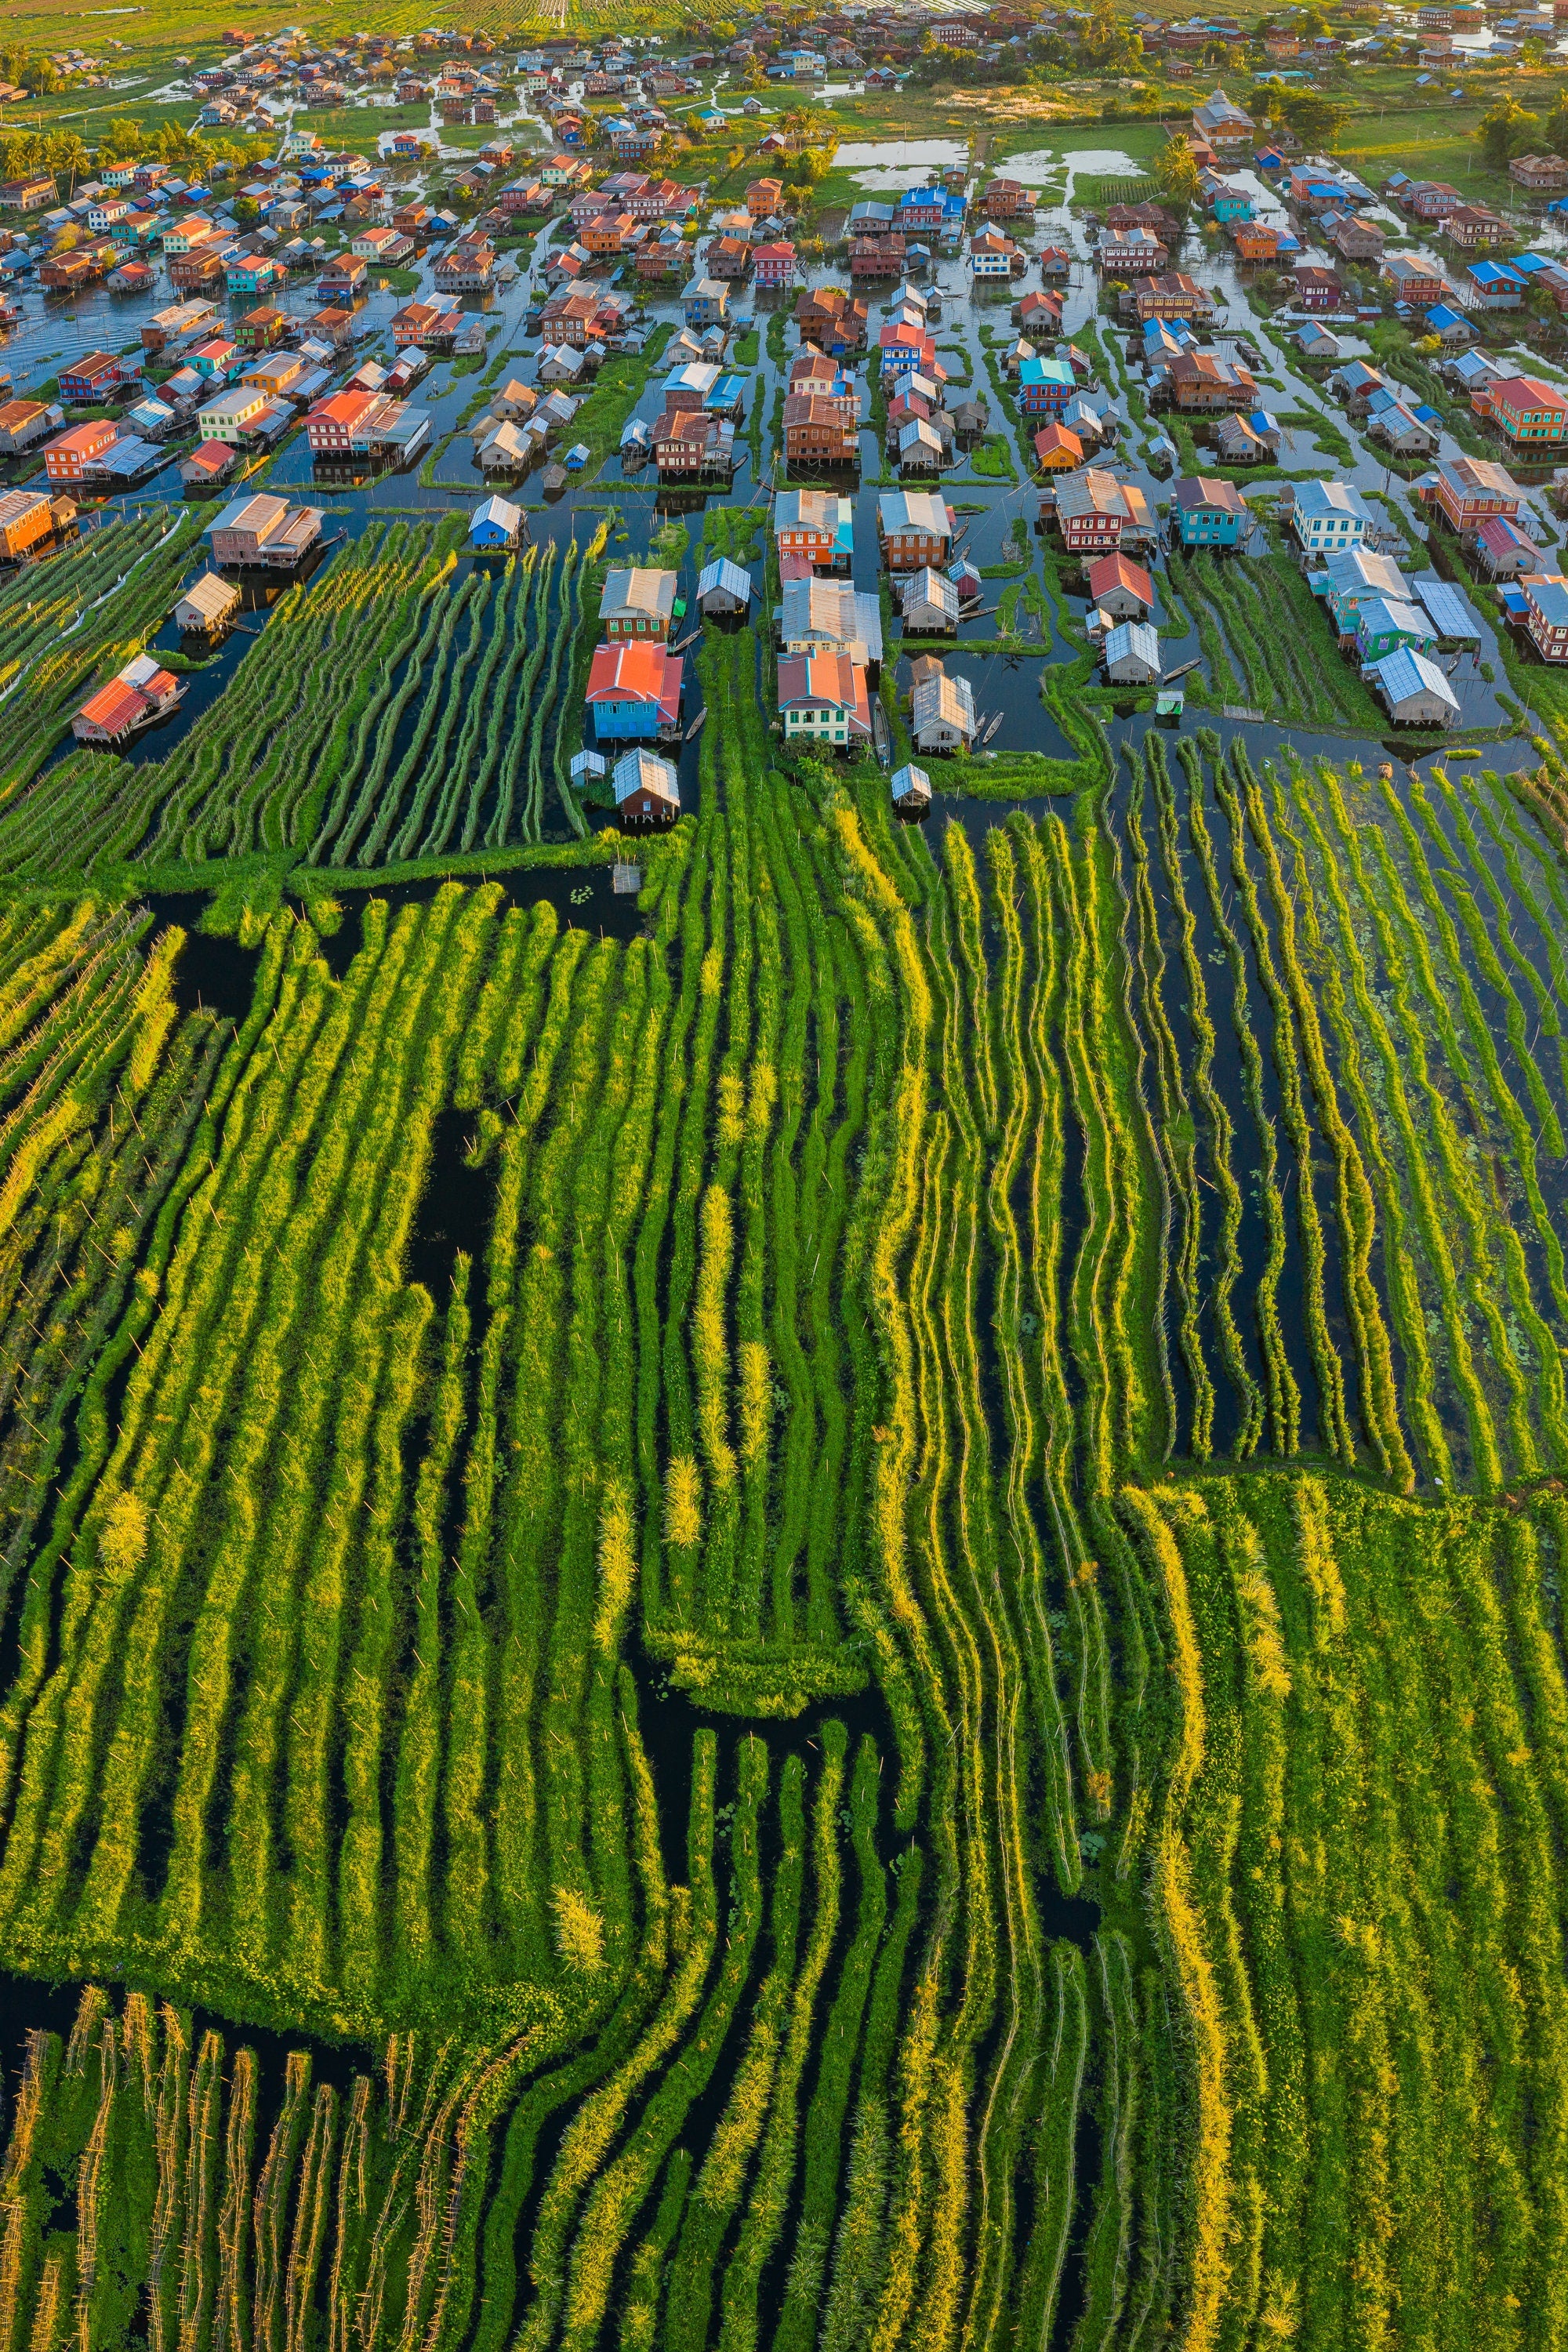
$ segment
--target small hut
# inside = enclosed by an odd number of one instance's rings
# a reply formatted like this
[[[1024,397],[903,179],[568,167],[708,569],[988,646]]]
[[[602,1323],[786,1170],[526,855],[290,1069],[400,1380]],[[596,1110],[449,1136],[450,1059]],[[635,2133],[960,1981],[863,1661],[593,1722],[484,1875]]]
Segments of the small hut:
[[[240,587],[209,570],[194,582],[176,604],[174,617],[181,632],[211,634],[222,627],[240,604]]]
[[[753,587],[749,573],[731,559],[721,557],[709,563],[700,575],[697,593],[698,604],[704,614],[731,616],[749,613]]]
[[[929,811],[931,794],[931,778],[924,770],[911,763],[907,763],[894,772],[890,779],[890,791],[893,808],[900,815],[921,817]]]

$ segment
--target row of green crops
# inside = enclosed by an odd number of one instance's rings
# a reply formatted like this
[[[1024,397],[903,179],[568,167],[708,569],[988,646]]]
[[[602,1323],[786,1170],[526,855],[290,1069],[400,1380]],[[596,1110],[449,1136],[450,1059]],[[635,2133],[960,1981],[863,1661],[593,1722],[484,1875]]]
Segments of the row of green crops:
[[[70,2045],[33,2042],[0,2178],[0,2350],[140,2340],[185,2347],[836,2347],[1047,2342],[1063,2314],[1087,2344],[1554,2341],[1563,2164],[1561,1575],[1568,884],[1543,809],[1468,768],[1399,785],[1152,735],[1077,809],[939,834],[896,824],[874,767],[777,769],[756,637],[708,633],[700,813],[644,851],[643,929],[617,941],[455,880],[397,908],[367,893],[347,958],[303,914],[252,911],[249,1009],[184,1013],[180,935],[97,900],[10,913],[0,930],[1,1937],[11,1966],[142,1989],[88,2003]],[[289,780],[319,856],[395,863],[431,836],[516,839],[561,776],[557,710],[593,621],[589,553],[554,547],[456,581],[442,543],[392,535],[322,573],[298,625],[389,634],[326,719],[343,764]],[[389,2049],[382,2086],[242,2050],[244,2018]],[[476,801],[491,707],[521,709]],[[168,842],[195,855],[193,795]]]
[[[1464,1477],[1488,1487],[1563,1465],[1568,1291],[1559,1225],[1564,1179],[1562,879],[1542,836],[1495,778],[1458,771],[1407,788],[1294,764],[1258,775],[1242,749],[1183,743],[1175,768],[1153,736],[1128,756],[1122,805],[1111,825],[1126,892],[1135,1019],[1146,1059],[1145,1108],[1164,1199],[1161,1328],[1170,1320],[1180,1379],[1168,1390],[1175,1445],[1185,1454],[1294,1450],[1301,1428],[1348,1465],[1373,1466],[1398,1487]],[[1239,1247],[1248,1191],[1266,1250],[1247,1280]],[[1300,1302],[1292,1331],[1281,1318],[1284,1297]]]
[[[462,523],[387,525],[347,546],[312,582],[289,590],[226,691],[162,754],[134,764],[100,752],[77,751],[59,762],[9,810],[0,803],[0,869],[21,880],[70,871],[111,876],[131,863],[167,869],[259,851],[293,849],[314,864],[366,867],[525,843],[584,826],[556,746],[577,739],[567,695],[577,673],[576,652],[596,635],[601,560],[613,518],[608,513],[585,543],[546,541],[491,568],[458,568]],[[47,735],[17,776],[28,774],[49,745]],[[153,595],[154,564],[135,574]],[[0,773],[5,757],[5,705],[0,703]],[[119,616],[130,585],[104,609]],[[30,678],[16,697],[17,708],[37,690]]]
[[[89,693],[142,649],[168,618],[195,553],[205,510],[193,509],[170,520],[158,509],[140,520],[107,524],[43,566],[25,568],[0,593],[0,821],[30,783]],[[48,820],[44,839],[52,857],[68,859],[68,818],[63,809]]]
[[[218,2031],[136,1990],[115,2000],[88,1985],[68,2037],[36,2027],[26,2034],[0,2168],[0,2343],[53,2352],[68,2344],[194,2346],[226,2352],[304,2352],[304,2347],[459,2341],[471,2294],[471,2247],[485,2148],[497,2112],[528,2063],[525,2038],[484,2057],[394,2035],[378,2067],[366,2052],[363,2070],[317,2080],[310,2051],[291,2050],[278,2071],[242,2040],[230,2051]],[[61,2208],[61,2181],[72,2182],[68,2212]]]
[[[1186,2011],[1184,2168],[1191,2177],[1184,2341],[1545,2344],[1561,2334],[1568,2113],[1568,2013],[1561,1966],[1568,1701],[1542,1570],[1562,1556],[1563,1505],[1549,1497],[1537,1517],[1479,1505],[1416,1506],[1334,1479],[1276,1473],[1262,1479],[1127,1488],[1119,1500],[1149,1595],[1165,1622],[1177,1715],[1168,1774],[1152,1813],[1149,1890],[1168,1986]],[[1152,2142],[1141,2190],[1157,2212],[1166,2151]]]

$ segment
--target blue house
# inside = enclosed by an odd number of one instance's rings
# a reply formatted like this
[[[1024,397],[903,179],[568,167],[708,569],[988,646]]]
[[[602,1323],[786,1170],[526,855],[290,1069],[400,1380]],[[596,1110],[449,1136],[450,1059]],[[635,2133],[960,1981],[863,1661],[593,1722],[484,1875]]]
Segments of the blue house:
[[[662,645],[649,641],[600,646],[594,654],[585,697],[597,741],[671,739],[679,732],[684,664]]]
[[[1242,189],[1221,184],[1212,187],[1209,199],[1212,215],[1216,223],[1224,224],[1239,220],[1250,221],[1254,215],[1251,197]]]
[[[1174,486],[1172,513],[1184,546],[1237,547],[1251,524],[1247,503],[1235,485],[1226,479],[1197,477],[1180,480]]]
[[[483,500],[471,518],[468,538],[469,547],[479,553],[514,550],[519,544],[523,520],[522,509],[497,494]]]
[[[1522,303],[1526,280],[1517,270],[1505,264],[1488,259],[1481,259],[1469,264],[1468,271],[1479,307],[1489,310],[1518,308]]]
[[[1044,359],[1037,357],[1024,361],[1018,372],[1022,409],[1027,415],[1060,415],[1076,393],[1076,379],[1070,362],[1062,359]]]

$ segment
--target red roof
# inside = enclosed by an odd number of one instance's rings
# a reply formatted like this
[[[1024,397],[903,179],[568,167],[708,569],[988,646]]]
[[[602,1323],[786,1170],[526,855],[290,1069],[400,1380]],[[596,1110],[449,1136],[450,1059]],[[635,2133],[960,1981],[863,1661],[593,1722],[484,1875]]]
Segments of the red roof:
[[[683,662],[658,643],[633,643],[600,646],[595,652],[585,699],[591,704],[638,701],[658,704],[661,719],[673,725],[679,715]]]
[[[309,413],[307,424],[321,420],[326,420],[352,429],[374,403],[375,395],[366,391],[342,390],[319,402]]]
[[[85,457],[94,456],[116,438],[115,425],[105,420],[97,420],[69,428],[58,435],[47,445],[46,455],[74,453]]]
[[[117,677],[106,684],[83,705],[78,718],[110,734],[121,732],[131,724],[144,708],[144,698],[138,689]]]
[[[870,725],[865,671],[845,653],[819,653],[784,658],[778,664],[778,702],[781,709],[810,704],[845,710],[854,731],[869,734]]]
[[[1515,413],[1541,411],[1568,412],[1568,403],[1556,389],[1536,379],[1520,375],[1506,379],[1487,388],[1492,407],[1504,406]]]
[[[1477,528],[1476,537],[1480,546],[1492,555],[1500,557],[1517,551],[1522,541],[1533,545],[1515,522],[1500,515],[1487,517]]]
[[[1149,572],[1123,555],[1117,553],[1102,558],[1088,568],[1087,580],[1090,599],[1096,602],[1111,590],[1119,588],[1135,595],[1150,608],[1153,603],[1152,583]]]
[[[184,461],[185,465],[216,474],[224,470],[235,461],[235,451],[228,444],[219,441],[204,441],[195,447]]]

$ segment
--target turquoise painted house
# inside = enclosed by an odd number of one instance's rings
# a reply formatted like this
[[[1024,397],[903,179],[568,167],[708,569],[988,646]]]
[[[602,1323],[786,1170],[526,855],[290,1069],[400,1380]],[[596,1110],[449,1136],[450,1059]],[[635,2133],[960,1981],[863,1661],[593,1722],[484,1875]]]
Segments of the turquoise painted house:
[[[1070,362],[1064,359],[1034,357],[1024,361],[1019,371],[1021,403],[1024,414],[1059,415],[1076,394],[1076,378]]]
[[[1373,597],[1361,604],[1356,614],[1356,639],[1359,656],[1363,665],[1375,662],[1404,647],[1426,656],[1436,651],[1437,640],[1426,615],[1414,604],[1383,597]]]
[[[1247,535],[1250,520],[1247,506],[1237,488],[1226,478],[1199,477],[1181,479],[1174,485],[1172,515],[1184,546],[1236,547]]]

